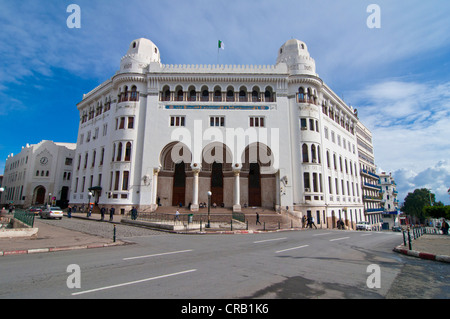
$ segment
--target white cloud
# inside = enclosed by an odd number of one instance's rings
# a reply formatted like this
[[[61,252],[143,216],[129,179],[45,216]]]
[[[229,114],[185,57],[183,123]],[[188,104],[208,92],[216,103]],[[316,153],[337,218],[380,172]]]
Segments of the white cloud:
[[[406,169],[401,169],[397,170],[392,173],[397,185],[397,190],[399,193],[398,198],[401,203],[408,193],[420,188],[426,188],[436,195],[436,201],[441,201],[446,204],[449,204],[449,195],[447,191],[450,187],[450,161],[440,161],[432,167],[426,168],[422,171],[416,172]]]

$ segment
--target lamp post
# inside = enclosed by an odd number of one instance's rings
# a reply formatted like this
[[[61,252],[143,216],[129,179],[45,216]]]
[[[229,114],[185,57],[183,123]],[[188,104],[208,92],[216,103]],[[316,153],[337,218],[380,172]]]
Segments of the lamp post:
[[[51,207],[52,206],[51,203],[51,199],[52,193],[49,193],[48,206]]]
[[[90,214],[90,208],[91,210],[90,205],[90,199],[93,194],[91,193],[93,192],[88,192],[88,206],[87,213],[87,217],[91,217],[89,216]]]
[[[0,187],[0,204],[2,200],[2,193],[6,190],[2,187]]]
[[[211,198],[212,192],[210,191],[207,192],[208,198],[208,223],[206,227],[209,228],[210,228],[210,214]]]

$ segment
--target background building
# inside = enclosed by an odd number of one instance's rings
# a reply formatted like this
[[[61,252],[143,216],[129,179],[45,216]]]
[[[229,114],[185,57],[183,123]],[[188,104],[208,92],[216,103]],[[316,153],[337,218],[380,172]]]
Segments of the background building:
[[[397,198],[398,193],[396,189],[396,184],[394,179],[390,173],[382,172],[379,177],[379,185],[381,189],[382,199],[381,203],[383,210],[383,229],[391,229],[392,226],[399,226],[399,216],[400,212],[398,208],[398,204],[399,202]]]
[[[57,143],[45,140],[37,144],[29,145],[24,146],[20,153],[16,155],[11,154],[6,161],[2,188],[3,186],[4,190],[1,199],[1,205],[7,205],[12,203],[16,206],[28,207],[36,204],[40,205],[49,202],[50,199],[56,204],[63,206],[68,203],[72,176],[73,164],[73,160],[75,153],[76,144],[72,143]]]
[[[75,204],[87,204],[90,191],[97,204],[117,207],[116,211],[124,213],[136,205],[140,211],[153,211],[160,207],[176,205],[189,206],[192,211],[197,211],[201,203],[207,202],[207,192],[212,191],[212,202],[234,211],[253,206],[288,212],[297,217],[314,216],[316,224],[332,228],[340,218],[349,228],[364,217],[356,133],[358,120],[353,109],[345,104],[316,74],[315,61],[310,56],[305,43],[294,39],[287,41],[279,50],[276,65],[264,66],[217,65],[165,65],[161,63],[159,50],[151,40],[138,39],[132,42],[115,75],[84,96],[77,106],[80,113],[80,122],[73,174],[71,202]]]
[[[382,197],[380,192],[381,188],[379,185],[379,177],[376,172],[376,168],[372,142],[372,132],[360,122],[358,122],[356,129],[357,143],[358,147],[359,165],[361,179],[362,193],[364,205],[364,212],[366,220],[369,221],[373,229],[377,230],[381,229],[382,214],[383,210],[381,206]]]

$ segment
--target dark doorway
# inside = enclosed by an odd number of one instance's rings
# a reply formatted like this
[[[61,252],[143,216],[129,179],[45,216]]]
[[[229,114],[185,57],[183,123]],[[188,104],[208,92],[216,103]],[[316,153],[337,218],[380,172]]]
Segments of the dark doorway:
[[[183,206],[185,205],[185,191],[186,181],[185,166],[184,161],[180,163],[175,165],[175,170],[173,180],[173,194],[172,205],[175,206],[179,206],[181,202],[182,207]]]
[[[249,199],[249,206],[261,206],[261,186],[260,169],[260,165],[257,163],[250,163],[249,175],[248,177]]]
[[[212,166],[211,179],[211,190],[212,194],[211,199],[211,204],[217,203],[216,204],[220,207],[223,202],[223,167],[222,163],[213,162]]]
[[[35,191],[36,192],[35,203],[36,204],[41,204],[41,205],[45,203],[45,195],[46,191],[44,187],[43,186],[39,186]]]

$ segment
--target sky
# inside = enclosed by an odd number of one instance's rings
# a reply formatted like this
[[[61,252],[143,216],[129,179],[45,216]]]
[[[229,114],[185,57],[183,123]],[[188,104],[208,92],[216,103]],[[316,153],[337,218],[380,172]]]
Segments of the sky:
[[[316,63],[316,71],[326,84],[348,104],[358,109],[358,117],[372,132],[376,163],[379,172],[391,172],[396,181],[399,201],[416,188],[429,188],[445,205],[450,203],[450,124],[450,2],[443,0],[420,1],[416,0],[319,0],[165,0],[69,0],[0,0],[0,174],[2,174],[8,154],[18,154],[23,146],[46,140],[76,143],[79,120],[76,104],[81,101],[83,95],[114,75],[131,42],[142,37],[152,40],[158,46],[163,64],[217,64],[217,40],[225,42],[225,50],[220,52],[220,64],[259,65],[275,65],[279,47],[293,37],[305,42]],[[69,28],[67,22],[73,11],[66,12],[71,3],[80,7],[80,28]],[[367,10],[370,4],[376,4],[379,10]],[[370,28],[371,22],[379,23],[376,28]]]

